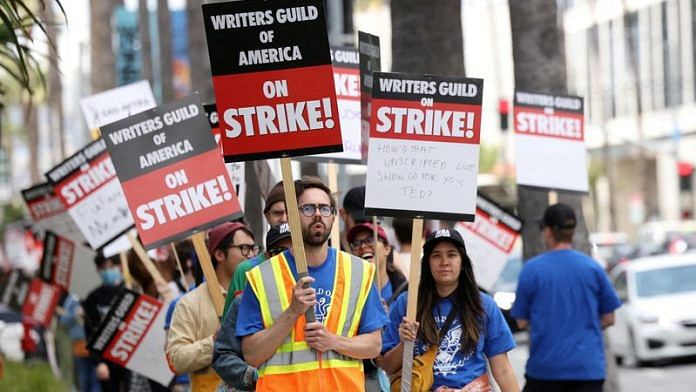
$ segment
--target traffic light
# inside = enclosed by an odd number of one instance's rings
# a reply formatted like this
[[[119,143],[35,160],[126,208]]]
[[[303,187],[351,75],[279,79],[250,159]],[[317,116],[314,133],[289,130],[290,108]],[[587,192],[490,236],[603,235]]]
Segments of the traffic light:
[[[504,98],[500,98],[499,101],[500,128],[504,132],[508,130],[509,126],[509,101]]]

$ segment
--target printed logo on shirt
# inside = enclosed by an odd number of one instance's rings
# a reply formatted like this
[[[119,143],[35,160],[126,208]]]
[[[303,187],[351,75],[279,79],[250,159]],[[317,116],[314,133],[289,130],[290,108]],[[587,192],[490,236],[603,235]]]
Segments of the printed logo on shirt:
[[[314,311],[315,313],[316,321],[321,322],[327,317],[331,300],[331,290],[327,290],[318,286],[315,290],[317,300],[317,304],[315,304]]]

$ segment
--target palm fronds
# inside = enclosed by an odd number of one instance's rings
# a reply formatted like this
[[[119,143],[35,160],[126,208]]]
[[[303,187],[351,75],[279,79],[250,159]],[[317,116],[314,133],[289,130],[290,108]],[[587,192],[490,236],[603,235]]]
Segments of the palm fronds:
[[[40,65],[36,58],[37,53],[31,48],[35,40],[34,34],[38,33],[48,38],[48,34],[46,28],[48,21],[42,19],[39,12],[50,5],[50,0],[0,0],[0,43],[0,68],[23,89],[33,95],[33,80],[38,79],[41,85],[45,87],[45,81]],[[68,20],[60,0],[52,0],[57,4],[65,20]],[[6,88],[0,79],[0,96],[4,95]],[[48,43],[51,47],[55,44],[48,39]],[[33,9],[33,5],[38,5],[38,11]]]

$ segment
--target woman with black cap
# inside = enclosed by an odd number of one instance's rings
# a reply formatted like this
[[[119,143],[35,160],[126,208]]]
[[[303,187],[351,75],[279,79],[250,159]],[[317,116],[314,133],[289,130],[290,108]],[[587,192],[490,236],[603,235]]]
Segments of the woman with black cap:
[[[479,291],[474,276],[472,264],[467,254],[462,237],[456,230],[442,229],[432,234],[424,245],[424,253],[421,265],[421,278],[418,292],[417,321],[405,320],[407,294],[402,294],[390,308],[390,323],[386,326],[383,337],[383,358],[381,364],[390,375],[396,377],[401,369],[404,341],[415,341],[414,356],[420,356],[425,363],[421,370],[432,371],[432,377],[421,377],[429,385],[422,385],[419,390],[452,391],[491,391],[487,375],[487,362],[490,362],[493,377],[503,392],[518,392],[520,389],[506,353],[516,347],[512,335],[500,311],[491,297]]]

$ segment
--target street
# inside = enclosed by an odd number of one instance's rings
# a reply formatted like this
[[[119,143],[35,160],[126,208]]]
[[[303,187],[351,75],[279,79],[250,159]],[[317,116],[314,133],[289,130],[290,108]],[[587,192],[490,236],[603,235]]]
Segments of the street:
[[[637,368],[626,368],[619,365],[619,385],[622,392],[662,391],[677,392],[692,392],[696,390],[696,358],[691,357]],[[518,347],[508,354],[521,386],[524,384],[524,368],[528,355],[528,345],[524,339],[520,339],[517,335]]]

